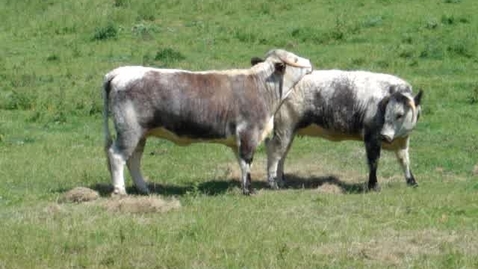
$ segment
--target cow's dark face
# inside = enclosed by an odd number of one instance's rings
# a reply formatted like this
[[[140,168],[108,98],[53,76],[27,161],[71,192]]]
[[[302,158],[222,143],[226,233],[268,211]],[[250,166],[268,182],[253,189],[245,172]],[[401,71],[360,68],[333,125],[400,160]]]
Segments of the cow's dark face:
[[[384,124],[380,134],[383,140],[387,142],[392,142],[395,138],[406,137],[412,132],[415,127],[420,114],[421,108],[420,104],[422,95],[422,90],[414,97],[413,98],[410,94],[397,92],[391,95],[385,102],[383,112],[384,110]]]

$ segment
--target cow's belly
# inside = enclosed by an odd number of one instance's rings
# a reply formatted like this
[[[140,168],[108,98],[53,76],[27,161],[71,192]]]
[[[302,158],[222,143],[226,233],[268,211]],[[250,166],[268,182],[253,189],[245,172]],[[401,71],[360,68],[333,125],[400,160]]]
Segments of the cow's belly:
[[[301,136],[320,137],[332,141],[341,141],[350,140],[363,141],[363,137],[358,134],[354,135],[346,134],[338,132],[335,132],[331,130],[325,129],[317,125],[313,124],[301,129],[297,130],[297,135]],[[406,149],[407,147],[408,137],[400,137],[395,139],[390,143],[382,142],[381,145],[384,150],[391,151],[395,151],[401,149]]]
[[[146,136],[148,137],[152,136],[165,139],[170,141],[176,144],[181,146],[185,146],[189,145],[193,143],[214,143],[223,144],[227,146],[232,147],[236,145],[236,140],[235,136],[231,136],[223,139],[202,139],[192,138],[184,136],[180,136],[164,128],[156,128],[147,132]]]
[[[333,141],[355,140],[362,141],[363,139],[361,135],[359,134],[348,134],[335,131],[326,129],[322,127],[315,124],[313,124],[303,128],[297,130],[297,134],[301,136],[321,137],[322,138]]]

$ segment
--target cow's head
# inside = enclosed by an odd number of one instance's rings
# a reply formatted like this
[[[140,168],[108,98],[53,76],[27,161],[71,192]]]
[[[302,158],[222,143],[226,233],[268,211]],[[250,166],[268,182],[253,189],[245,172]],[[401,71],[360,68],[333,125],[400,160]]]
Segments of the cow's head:
[[[303,76],[312,72],[313,68],[311,63],[309,59],[303,58],[296,55],[290,52],[283,50],[279,49],[275,49],[268,52],[266,55],[265,60],[254,56],[251,60],[251,64],[252,66],[256,65],[260,63],[269,63],[273,65],[275,70],[274,74],[278,75],[282,78],[281,85],[281,99],[284,100],[288,95],[291,91],[294,86],[301,80]]]
[[[396,92],[385,98],[380,104],[382,112],[384,116],[384,123],[380,135],[383,141],[391,143],[396,138],[408,136],[415,127],[418,119],[419,119],[421,111],[421,99],[424,92],[420,90],[418,94],[413,97],[410,93]]]

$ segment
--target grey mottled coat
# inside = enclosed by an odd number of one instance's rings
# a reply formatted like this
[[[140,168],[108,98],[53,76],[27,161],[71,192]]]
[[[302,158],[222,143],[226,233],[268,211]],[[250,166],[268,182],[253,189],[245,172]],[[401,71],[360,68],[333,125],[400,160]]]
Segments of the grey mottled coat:
[[[412,96],[412,87],[405,81],[392,75],[360,71],[325,70],[327,71],[316,71],[306,76],[296,85],[295,89],[284,102],[276,114],[274,121],[274,135],[271,140],[267,141],[268,163],[268,179],[271,186],[275,188],[283,183],[284,171],[284,162],[295,135],[320,137],[333,141],[353,140],[364,141],[370,171],[368,185],[369,189],[379,189],[377,181],[376,172],[381,149],[391,150],[395,152],[398,160],[403,169],[407,183],[411,185],[417,185],[409,164],[409,137],[417,122],[420,112],[421,91],[416,97]]]

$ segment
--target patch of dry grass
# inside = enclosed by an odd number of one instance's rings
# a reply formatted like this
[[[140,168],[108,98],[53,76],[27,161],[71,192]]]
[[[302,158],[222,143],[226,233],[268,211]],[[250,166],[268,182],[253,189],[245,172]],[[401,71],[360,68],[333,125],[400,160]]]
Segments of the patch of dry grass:
[[[110,212],[135,213],[164,213],[181,207],[179,200],[173,198],[166,200],[157,195],[145,196],[137,196],[133,195],[125,196],[119,196],[99,199],[100,197],[99,193],[92,189],[84,187],[77,187],[61,195],[58,203],[79,203],[96,201],[92,205],[98,205]],[[53,205],[49,205],[45,210],[49,212],[53,212],[61,210],[61,207],[57,204]]]
[[[343,188],[336,184],[326,183],[324,183],[317,188],[317,191],[320,193],[333,194],[342,194],[346,191]]]
[[[181,207],[179,200],[173,198],[173,199],[166,200],[158,196],[127,196],[118,198],[106,199],[100,202],[100,205],[109,211],[113,212],[132,213],[162,213],[167,212],[171,210],[177,209]]]
[[[84,187],[76,187],[71,190],[65,193],[59,198],[59,202],[62,203],[71,202],[75,203],[79,203],[93,201],[99,198],[100,196],[98,192],[92,189]]]
[[[474,255],[478,250],[478,244],[475,243],[478,239],[477,235],[470,232],[463,233],[435,230],[437,229],[428,229],[426,230],[408,231],[408,232],[389,230],[383,232],[377,237],[363,241],[358,241],[324,244],[317,247],[314,252],[322,255],[331,256],[339,256],[344,255],[349,259],[366,261],[368,263],[373,263],[391,266],[402,266],[410,260],[416,259],[421,256],[437,256],[442,255],[446,252],[459,252],[468,255]]]

